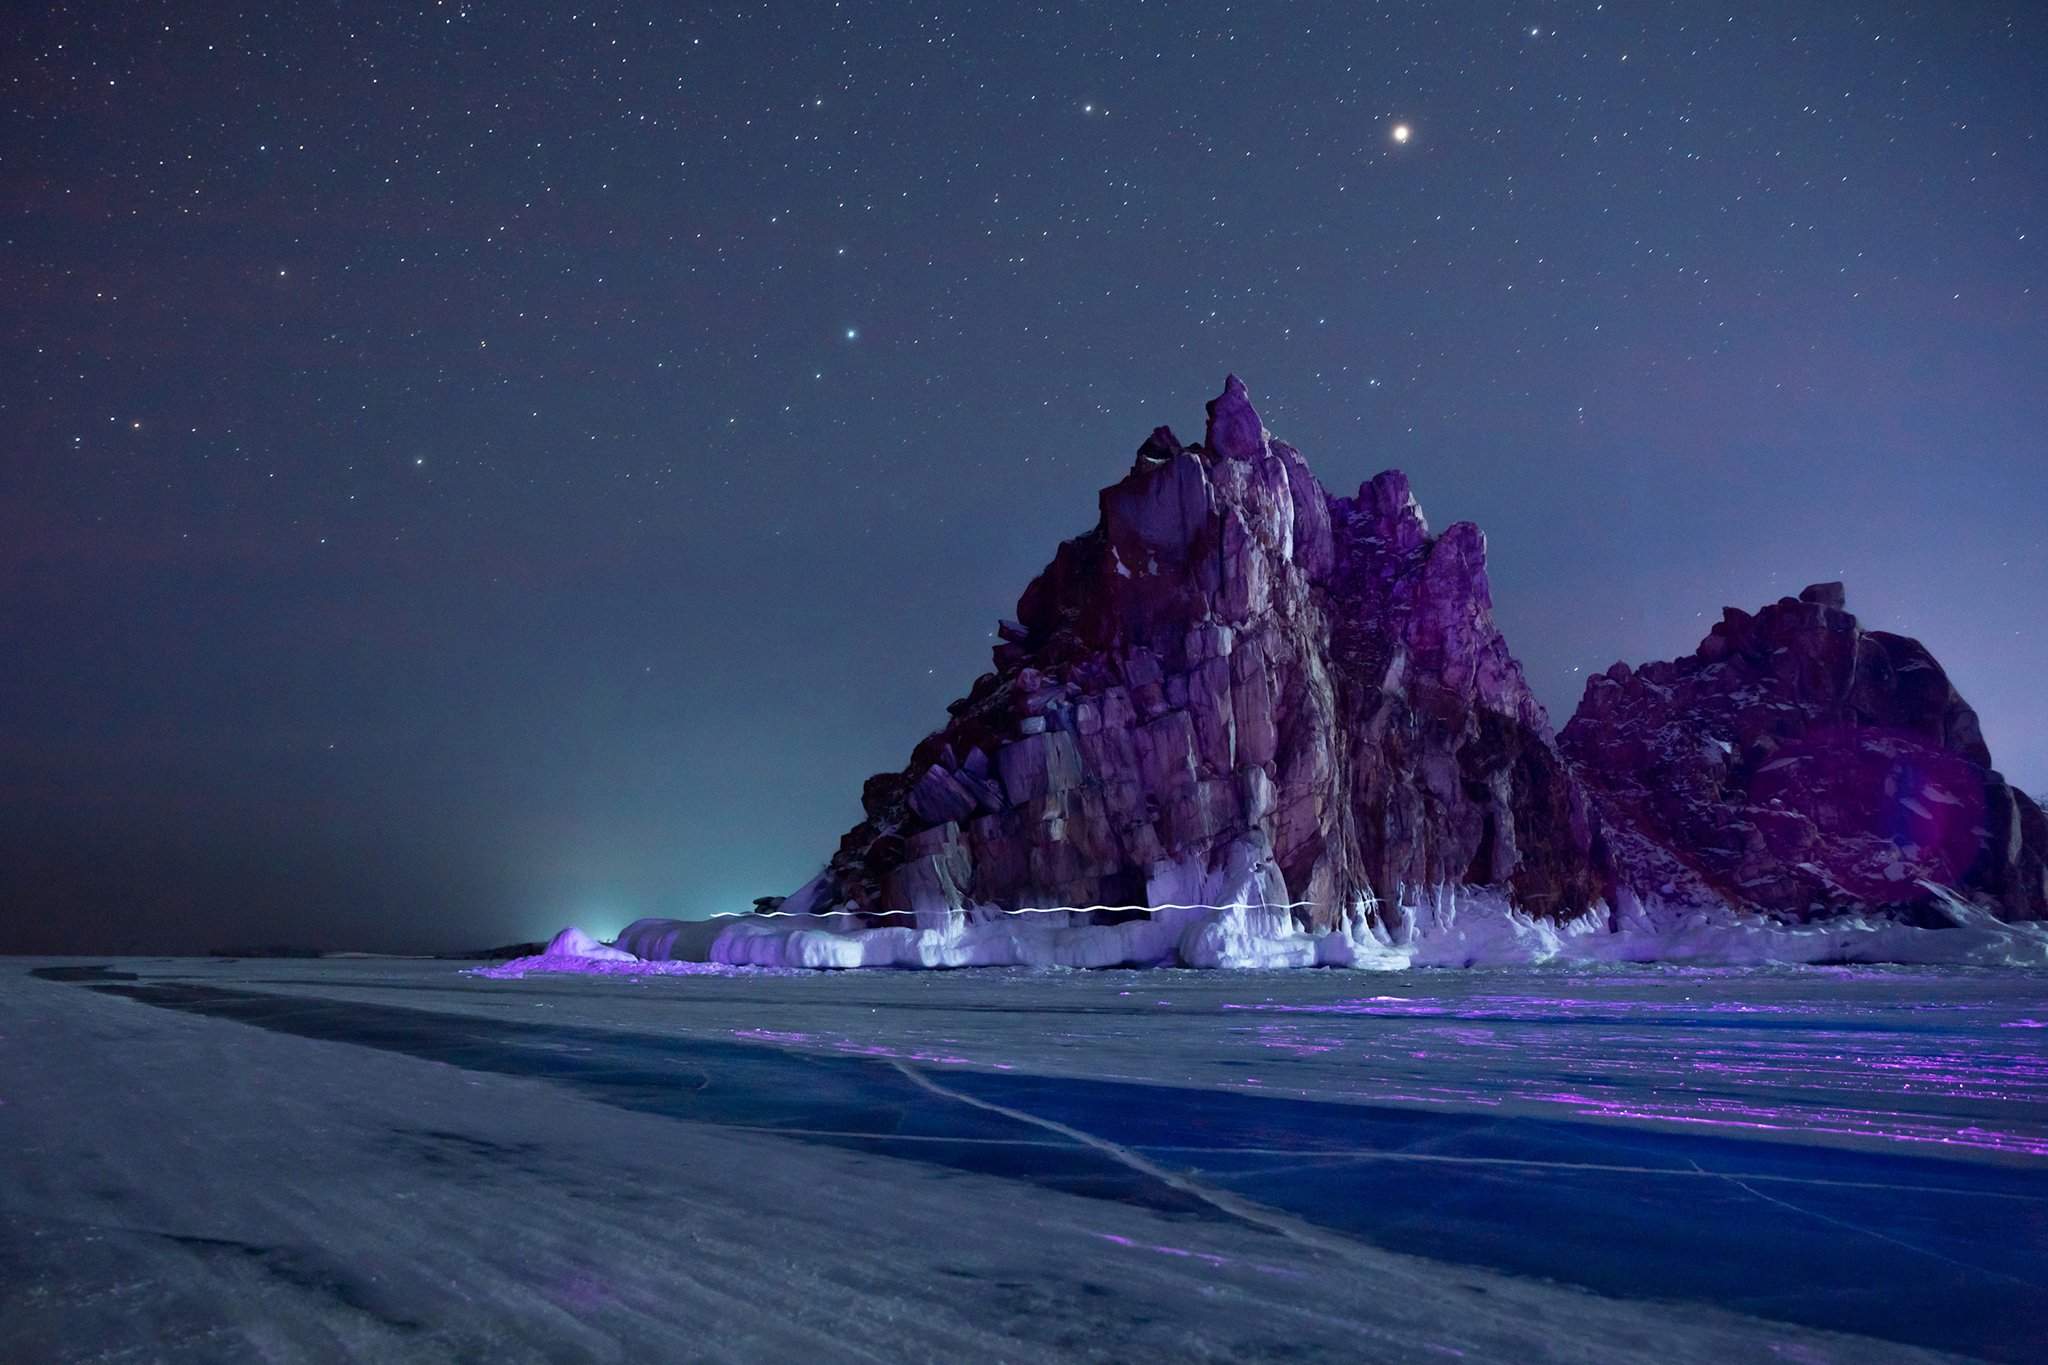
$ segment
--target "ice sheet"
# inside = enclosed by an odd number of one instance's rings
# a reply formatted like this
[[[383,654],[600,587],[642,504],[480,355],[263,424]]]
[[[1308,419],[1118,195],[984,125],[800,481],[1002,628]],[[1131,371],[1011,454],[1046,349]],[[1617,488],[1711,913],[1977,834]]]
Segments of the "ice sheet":
[[[1535,919],[1514,908],[1495,889],[1442,886],[1400,891],[1398,903],[1381,915],[1348,914],[1336,930],[1312,935],[1298,926],[1270,864],[1250,863],[1209,874],[1171,867],[1154,876],[1150,904],[1165,907],[1120,923],[1101,924],[1062,909],[1006,913],[975,906],[921,910],[904,923],[873,927],[845,914],[790,914],[701,920],[641,919],[623,930],[615,947],[637,959],[810,969],[1003,966],[1264,968],[1338,966],[1391,970],[1412,966],[1511,966],[1552,962],[1673,962],[1707,965],[1853,963],[2048,966],[2048,926],[2000,922],[1987,911],[1934,888],[1952,923],[1932,930],[1873,915],[1846,915],[1807,925],[1783,924],[1716,906],[1629,903],[1615,911],[1602,906],[1564,924]],[[507,971],[583,970],[578,954],[551,949],[543,958],[518,960]],[[591,945],[589,936],[571,928],[558,935]]]
[[[2048,973],[2012,969],[1550,966],[1367,976],[1285,970],[818,973],[719,967],[494,981],[434,962],[122,963],[55,981],[0,973],[0,1039],[36,1042],[0,1048],[0,1355],[14,1359],[505,1358],[715,1359],[1308,1360],[1917,1360],[1923,1345],[2007,1362],[2040,1358],[2048,1103]]]

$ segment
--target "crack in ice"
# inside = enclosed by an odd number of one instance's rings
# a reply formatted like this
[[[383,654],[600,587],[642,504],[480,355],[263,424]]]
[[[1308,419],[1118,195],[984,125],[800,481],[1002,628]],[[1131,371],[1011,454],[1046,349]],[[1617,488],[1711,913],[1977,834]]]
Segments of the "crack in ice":
[[[1691,1166],[1702,1175],[1715,1175],[1755,1199],[1845,1230],[1872,1238],[1974,1274],[1991,1276],[2030,1289],[2042,1287],[2031,1281],[1994,1268],[1970,1264],[1883,1232],[1766,1194],[1745,1183],[1745,1178],[1734,1174],[1707,1172],[1689,1160]]]
[[[1055,1133],[1092,1148],[1120,1164],[1205,1203],[1228,1216],[1312,1248],[1352,1259],[1358,1250],[1349,1240],[1330,1236],[1297,1219],[1202,1184],[1156,1164],[1129,1147],[1061,1122],[989,1101],[943,1086],[901,1060],[890,1064],[917,1085],[937,1095]]]

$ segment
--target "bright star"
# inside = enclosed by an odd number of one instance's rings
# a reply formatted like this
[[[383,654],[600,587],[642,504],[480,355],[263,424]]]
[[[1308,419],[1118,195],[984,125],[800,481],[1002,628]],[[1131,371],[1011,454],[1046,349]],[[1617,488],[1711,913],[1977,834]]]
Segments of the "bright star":
[[[844,335],[847,340],[856,340],[858,335],[857,329],[849,327],[845,331]]]
[[[1410,126],[1402,122],[1393,126],[1391,130],[1391,137],[1398,144],[1405,144],[1410,140],[1411,132]]]

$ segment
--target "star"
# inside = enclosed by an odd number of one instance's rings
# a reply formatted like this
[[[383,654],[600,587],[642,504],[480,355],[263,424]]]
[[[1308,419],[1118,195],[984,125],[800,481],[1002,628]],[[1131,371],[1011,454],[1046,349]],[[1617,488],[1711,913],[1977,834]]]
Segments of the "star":
[[[1411,127],[1405,123],[1397,123],[1392,127],[1390,135],[1396,144],[1406,144],[1411,138]]]

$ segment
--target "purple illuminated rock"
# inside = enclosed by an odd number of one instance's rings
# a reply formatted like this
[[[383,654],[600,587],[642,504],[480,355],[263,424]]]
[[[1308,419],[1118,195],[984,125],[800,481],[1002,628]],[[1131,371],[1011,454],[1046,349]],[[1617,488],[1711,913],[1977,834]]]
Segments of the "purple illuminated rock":
[[[1246,388],[1234,374],[1226,377],[1224,392],[1206,405],[1207,419],[1204,445],[1213,459],[1252,460],[1264,450],[1265,434],[1261,420],[1251,404]]]
[[[1439,885],[1489,885],[1538,915],[1571,915],[1599,901],[1603,888],[1585,803],[1493,618],[1482,533],[1465,523],[1432,537],[1403,475],[1390,470],[1345,499],[1328,496],[1296,450],[1270,437],[1236,377],[1210,405],[1204,444],[1187,448],[1164,426],[1147,438],[1127,476],[1101,493],[1097,526],[1062,545],[1001,627],[994,668],[948,709],[951,720],[917,746],[904,770],[871,778],[862,795],[867,818],[840,842],[815,899],[873,914],[969,901],[1006,908],[1140,904],[1161,866],[1220,867],[1249,846],[1273,861],[1302,922],[1317,928]]]
[[[1824,583],[1750,614],[1730,607],[1692,656],[1630,669],[1620,664],[1590,680],[1578,710],[1561,734],[1562,747],[1595,804],[1616,880],[1644,897],[1729,903],[1798,919],[1877,906],[1933,923],[1944,918],[1931,883],[1987,904],[2008,920],[2048,918],[2048,824],[2037,805],[1995,772],[1975,715],[1929,652],[1915,640],[1860,628],[1839,583]]]

